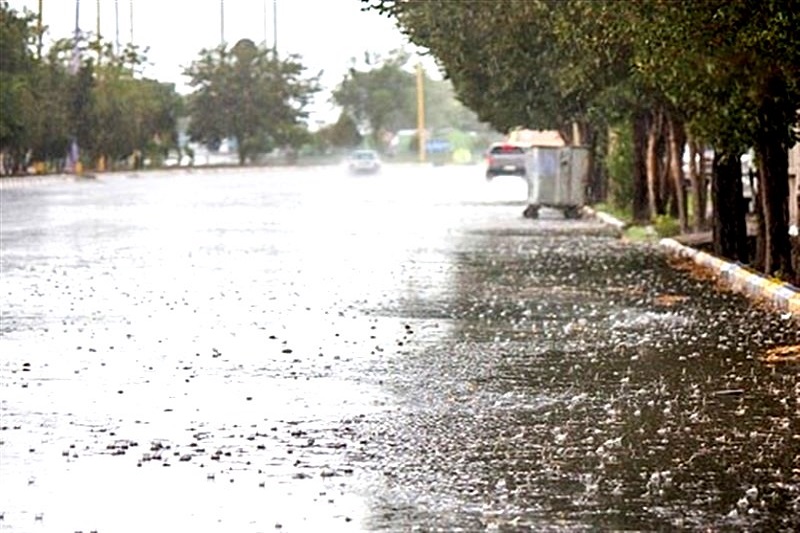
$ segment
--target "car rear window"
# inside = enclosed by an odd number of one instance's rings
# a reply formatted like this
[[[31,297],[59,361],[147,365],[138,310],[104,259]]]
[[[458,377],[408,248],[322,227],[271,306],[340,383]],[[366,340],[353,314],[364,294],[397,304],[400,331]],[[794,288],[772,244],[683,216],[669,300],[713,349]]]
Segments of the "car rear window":
[[[519,146],[509,145],[500,145],[491,147],[490,152],[492,154],[524,154],[525,152],[524,148]]]

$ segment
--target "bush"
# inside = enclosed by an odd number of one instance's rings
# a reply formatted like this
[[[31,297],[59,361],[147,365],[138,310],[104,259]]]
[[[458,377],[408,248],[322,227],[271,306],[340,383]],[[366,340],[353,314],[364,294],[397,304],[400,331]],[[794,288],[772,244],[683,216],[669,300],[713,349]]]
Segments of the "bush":
[[[654,229],[659,236],[663,238],[679,235],[681,231],[679,221],[667,215],[656,215],[654,222]]]

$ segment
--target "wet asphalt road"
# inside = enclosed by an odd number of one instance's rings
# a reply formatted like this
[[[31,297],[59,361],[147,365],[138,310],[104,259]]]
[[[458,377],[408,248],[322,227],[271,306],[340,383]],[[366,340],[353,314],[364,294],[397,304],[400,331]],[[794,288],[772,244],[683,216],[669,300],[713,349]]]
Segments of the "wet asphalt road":
[[[380,176],[350,177],[339,169],[206,171],[110,176],[91,181],[4,186],[0,192],[0,318],[0,531],[96,532],[420,531],[795,530],[800,527],[800,383],[797,363],[768,364],[760,359],[772,347],[800,344],[798,323],[722,290],[681,266],[674,268],[656,246],[624,242],[595,220],[566,221],[554,210],[535,221],[521,218],[526,186],[518,177],[485,182],[478,167],[412,167],[387,167]]]

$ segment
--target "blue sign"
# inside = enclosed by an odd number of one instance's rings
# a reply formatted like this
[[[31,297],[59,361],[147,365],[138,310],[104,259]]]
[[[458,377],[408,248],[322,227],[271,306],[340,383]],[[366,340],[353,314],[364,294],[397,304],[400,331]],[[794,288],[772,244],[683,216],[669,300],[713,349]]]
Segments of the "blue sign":
[[[438,153],[449,152],[452,150],[452,146],[450,142],[446,140],[442,139],[432,139],[427,141],[426,142],[426,151],[429,153]]]

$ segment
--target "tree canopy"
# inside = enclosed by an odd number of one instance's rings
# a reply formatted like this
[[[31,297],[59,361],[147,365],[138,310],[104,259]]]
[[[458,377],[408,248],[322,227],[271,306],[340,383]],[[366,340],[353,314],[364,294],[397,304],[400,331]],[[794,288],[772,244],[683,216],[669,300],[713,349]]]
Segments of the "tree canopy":
[[[628,124],[633,130],[633,213],[642,222],[665,211],[668,202],[678,207],[684,227],[686,214],[681,161],[686,134],[696,143],[712,147],[717,155],[714,190],[724,195],[715,197],[715,235],[742,219],[735,196],[741,194],[740,179],[733,174],[740,154],[752,146],[758,157],[762,255],[755,260],[764,271],[792,277],[788,232],[787,150],[795,141],[800,95],[800,8],[799,0],[704,0],[649,0],[622,2],[616,0],[438,1],[361,0],[369,7],[393,18],[413,43],[429,49],[452,82],[460,99],[501,132],[517,126],[539,129],[559,128],[569,140],[570,130],[582,132],[583,142],[613,125]],[[715,250],[736,259],[741,250],[726,239],[715,240]]]
[[[95,163],[101,168],[114,165],[118,160],[136,154],[157,158],[176,143],[175,122],[180,109],[179,100],[173,85],[138,77],[135,71],[147,58],[136,46],[128,45],[122,52],[115,52],[111,44],[95,38],[88,33],[55,42],[44,57],[39,56],[34,18],[30,13],[19,14],[3,0],[0,4],[0,147],[4,172],[21,172],[34,162],[48,165],[58,171],[64,167],[69,146],[74,142],[84,163]]]
[[[303,77],[305,68],[296,54],[280,59],[273,50],[257,46],[251,40],[243,39],[230,48],[224,44],[212,50],[203,50],[186,71],[194,91],[188,98],[188,112],[190,117],[189,134],[193,140],[212,146],[218,145],[225,138],[235,139],[241,164],[257,155],[266,153],[277,147],[298,147],[305,138],[306,127],[302,120],[308,117],[307,107],[312,97],[319,89],[318,77]]]
[[[417,90],[417,73],[413,71],[412,57],[403,50],[394,50],[388,57],[366,54],[366,65],[361,68],[352,65],[332,94],[332,100],[342,108],[342,113],[355,124],[359,131],[367,134],[375,147],[383,149],[383,134],[405,129],[416,129],[418,97]],[[485,125],[480,123],[475,113],[458,100],[449,81],[434,79],[422,70],[422,79],[424,88],[425,120],[427,129],[435,130],[453,128],[468,130],[484,129]]]

